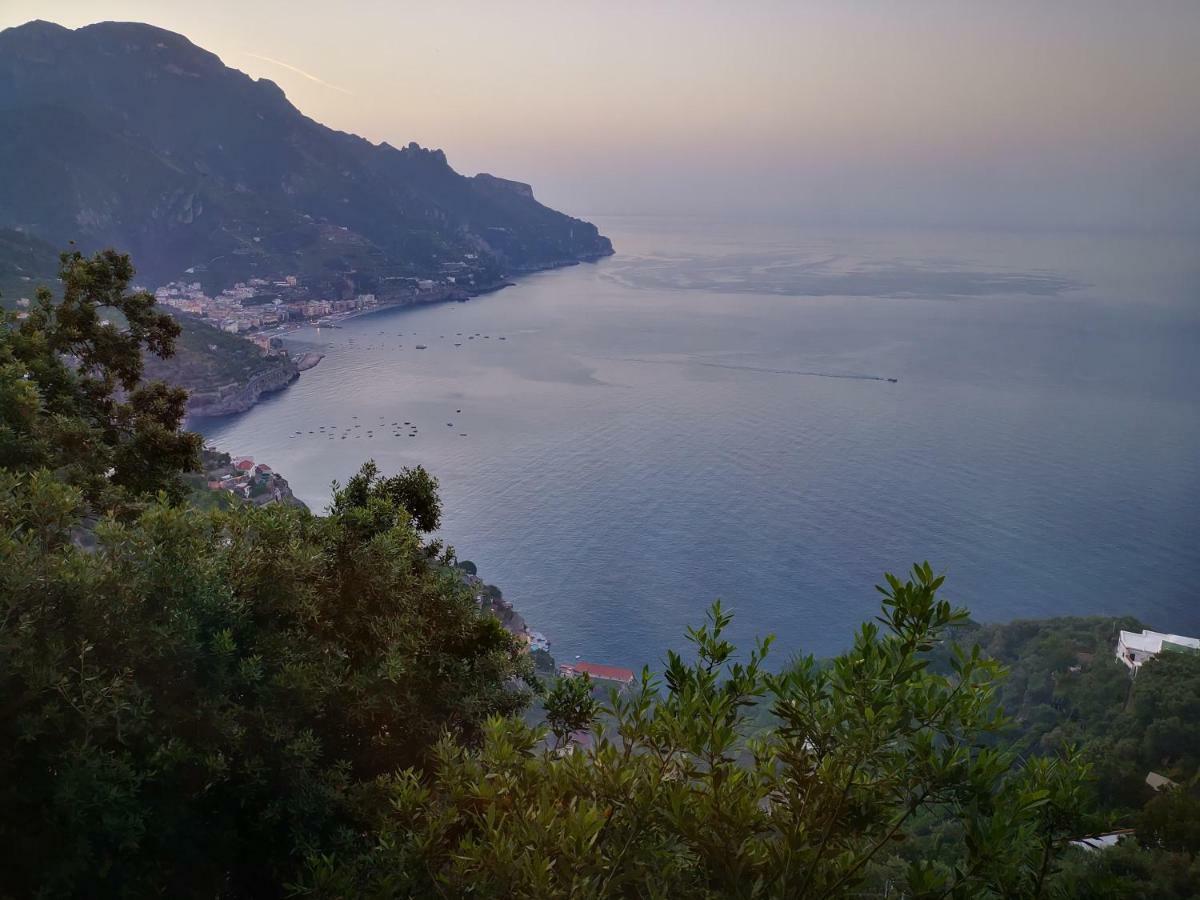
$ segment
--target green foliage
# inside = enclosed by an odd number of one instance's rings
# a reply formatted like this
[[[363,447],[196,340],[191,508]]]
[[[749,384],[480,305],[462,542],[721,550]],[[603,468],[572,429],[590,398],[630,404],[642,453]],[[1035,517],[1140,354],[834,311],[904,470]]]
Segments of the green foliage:
[[[553,675],[558,671],[554,658],[548,651],[535,648],[530,650],[529,656],[534,665],[536,673],[540,675]]]
[[[558,677],[543,699],[547,724],[555,738],[555,749],[566,747],[573,733],[591,729],[600,713],[600,704],[593,696],[590,677],[585,674],[581,677]]]
[[[1057,619],[972,627],[969,633],[988,654],[1010,667],[1010,677],[1000,686],[999,704],[1014,717],[1003,739],[1016,740],[1026,752],[1051,753],[1067,745],[1083,746],[1094,760],[1100,809],[1126,815],[1139,808],[1153,796],[1143,779],[1151,769],[1183,782],[1195,777],[1200,766],[1200,656],[1191,654],[1162,654],[1142,666],[1135,680],[1113,654],[1117,629],[1142,627],[1131,620],[1091,619]],[[935,652],[932,665],[945,668],[945,652]]]
[[[1168,769],[1181,778],[1190,778],[1200,766],[1200,655],[1163,653],[1144,664],[1134,682],[1129,712],[1130,725],[1144,734],[1139,752],[1141,762]]]
[[[1193,854],[1171,852],[1144,847],[1137,839],[1124,838],[1117,846],[1099,851],[1072,850],[1065,859],[1063,871],[1056,885],[1056,896],[1066,900],[1188,900],[1197,896],[1197,887],[1200,883],[1200,858]]]
[[[975,651],[955,653],[949,676],[930,672],[925,654],[967,616],[935,596],[942,582],[923,564],[906,583],[888,576],[881,626],[864,624],[851,650],[823,669],[809,660],[777,677],[762,669],[770,641],[760,642],[743,662],[723,635],[731,619],[718,603],[705,626],[691,631],[695,662],[670,654],[663,686],[646,671],[629,693],[612,693],[603,712],[609,724],[591,749],[560,756],[543,742],[543,732],[515,721],[494,719],[476,751],[443,741],[429,780],[407,772],[384,783],[389,803],[377,806],[369,844],[353,857],[312,856],[297,892],[314,896],[657,897],[847,897],[865,881],[873,864],[904,839],[918,812],[935,807],[956,817],[966,836],[963,855],[950,866],[924,859],[902,874],[912,896],[1039,896],[1053,880],[1060,854],[1074,823],[1085,766],[1071,755],[1019,765],[1013,755],[979,745],[978,736],[1003,724],[992,709],[1000,667]],[[749,737],[752,706],[765,702],[773,705],[781,727]],[[559,744],[579,698],[559,685],[555,729]]]
[[[1200,801],[1193,788],[1168,789],[1157,794],[1143,809],[1137,818],[1137,832],[1139,840],[1145,846],[1194,855],[1200,851]]]
[[[427,764],[430,747],[445,734],[471,747],[489,716],[514,714],[524,706],[528,694],[509,685],[529,669],[515,642],[494,619],[480,614],[452,571],[430,553],[403,510],[381,495],[369,496],[366,509],[342,494],[328,518],[278,506],[203,513],[156,502],[125,522],[107,518],[96,527],[97,549],[84,552],[71,539],[84,507],[82,493],[44,470],[25,475],[0,472],[0,752],[0,862],[6,893],[63,895],[272,895],[304,850],[337,848],[359,831],[358,808],[378,777]]]
[[[1189,654],[1163,654],[1143,665],[1136,678],[1112,654],[1119,628],[1140,630],[1141,625],[1130,619],[1072,618],[970,626],[967,632],[989,654],[1010,667],[1010,676],[1000,685],[999,704],[1014,715],[1010,725],[992,738],[995,742],[1012,743],[1026,753],[1053,754],[1068,746],[1077,746],[1093,765],[1084,806],[1088,811],[1079,834],[1098,834],[1121,828],[1137,830],[1138,840],[1124,839],[1119,850],[1105,850],[1068,863],[1071,879],[1085,886],[1068,896],[1192,896],[1194,891],[1180,889],[1195,862],[1194,807],[1189,789],[1158,795],[1144,781],[1151,769],[1188,785],[1196,780],[1200,749],[1200,657]],[[961,852],[962,832],[944,818],[932,817],[920,823],[915,840],[902,852],[905,857],[952,859]],[[936,649],[930,665],[948,672],[949,651]]]
[[[169,354],[180,329],[146,294],[127,291],[133,271],[128,258],[110,251],[88,259],[76,253],[61,256],[62,300],[43,288],[27,317],[7,319],[0,331],[0,819],[0,892],[5,896],[271,896],[312,848],[334,849],[361,833],[360,809],[380,776],[423,767],[435,742],[447,737],[472,747],[488,717],[520,713],[530,693],[519,686],[532,667],[495,618],[481,614],[438,545],[424,542],[422,532],[436,528],[440,510],[435,480],[419,468],[383,479],[371,464],[334,495],[330,515],[319,519],[293,507],[236,505],[206,511],[180,505],[200,451],[200,437],[180,430],[184,392],[142,380],[142,352]]]
[[[377,464],[368,460],[344,487],[334,483],[334,502],[330,512],[338,514],[352,508],[360,510],[365,516],[372,516],[375,508],[383,509],[385,517],[388,510],[402,509],[407,511],[413,525],[418,531],[426,533],[435,531],[440,527],[441,505],[437,492],[439,482],[422,467],[404,468],[396,475],[386,478],[380,477]]]
[[[0,330],[0,467],[21,473],[50,468],[81,491],[84,499],[96,511],[113,510],[160,491],[177,502],[187,494],[179,473],[197,467],[200,436],[180,430],[187,394],[159,382],[143,383],[143,351],[169,357],[180,328],[170,316],[155,311],[152,295],[127,290],[134,271],[128,257],[107,250],[89,259],[78,253],[62,254],[59,276],[62,284],[61,302],[42,286],[25,319],[9,314]],[[121,327],[105,319],[105,314],[120,315]]]

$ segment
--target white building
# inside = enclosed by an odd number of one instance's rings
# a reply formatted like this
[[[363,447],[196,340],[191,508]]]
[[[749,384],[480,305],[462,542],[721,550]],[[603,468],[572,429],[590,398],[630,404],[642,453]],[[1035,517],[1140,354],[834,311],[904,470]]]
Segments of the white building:
[[[1070,841],[1070,845],[1089,851],[1103,850],[1117,845],[1121,838],[1133,835],[1133,829],[1126,829]]]
[[[1119,635],[1115,654],[1118,659],[1135,672],[1141,665],[1161,652],[1200,652],[1200,639],[1145,630],[1140,634],[1122,630]]]
[[[1152,771],[1147,774],[1144,782],[1155,791],[1159,792],[1165,789],[1174,789],[1178,787],[1177,783],[1169,778],[1158,773]]]

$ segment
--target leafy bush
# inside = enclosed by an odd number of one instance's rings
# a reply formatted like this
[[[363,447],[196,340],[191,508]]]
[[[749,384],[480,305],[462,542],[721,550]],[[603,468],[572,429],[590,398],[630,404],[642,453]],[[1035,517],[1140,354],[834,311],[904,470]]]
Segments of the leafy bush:
[[[924,654],[967,616],[936,597],[942,581],[924,564],[907,583],[888,577],[881,628],[869,623],[860,629],[853,648],[825,668],[809,660],[777,677],[761,668],[770,642],[762,641],[742,663],[723,636],[730,616],[715,605],[708,624],[691,632],[695,663],[671,653],[661,687],[646,670],[630,693],[612,693],[592,747],[561,755],[545,744],[542,731],[510,719],[493,719],[478,750],[443,740],[429,776],[405,771],[383,781],[387,802],[378,804],[366,844],[355,856],[314,854],[296,892],[313,896],[662,897],[847,897],[905,837],[923,810],[937,810],[959,822],[964,836],[961,855],[950,866],[928,858],[913,862],[901,874],[913,896],[1037,896],[1049,883],[1081,802],[1083,766],[1075,758],[1037,758],[1021,767],[1011,754],[978,745],[978,735],[1003,725],[992,709],[1000,667],[976,652],[954,652],[949,676],[931,673]],[[555,748],[587,717],[585,682],[561,685],[550,694]],[[751,706],[769,701],[781,726],[749,738]]]
[[[0,863],[7,891],[76,894],[95,881],[139,895],[166,890],[175,895],[214,896],[224,888],[255,896],[276,891],[299,849],[337,847],[354,823],[349,801],[377,777],[427,763],[429,748],[446,733],[470,746],[489,716],[516,713],[528,697],[508,683],[529,669],[513,639],[490,617],[482,616],[440,557],[430,557],[406,510],[376,493],[359,507],[336,495],[336,513],[322,519],[285,506],[206,513],[155,502],[131,521],[103,520],[96,528],[97,549],[83,552],[72,541],[83,499],[79,491],[41,471],[28,476],[0,475],[0,619],[0,697]]]

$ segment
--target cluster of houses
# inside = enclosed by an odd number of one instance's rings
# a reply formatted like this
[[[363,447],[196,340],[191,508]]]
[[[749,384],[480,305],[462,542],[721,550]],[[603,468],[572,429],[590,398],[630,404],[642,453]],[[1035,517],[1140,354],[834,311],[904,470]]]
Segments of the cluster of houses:
[[[258,506],[293,501],[293,495],[286,481],[272,470],[269,465],[262,463],[256,464],[252,457],[235,457],[228,463],[206,472],[207,485],[210,490],[224,491]]]
[[[260,278],[252,278],[245,282],[239,282],[215,296],[205,294],[199,282],[172,282],[157,289],[154,294],[158,302],[202,318],[212,326],[231,333],[245,333],[294,321],[317,319],[337,313],[353,312],[375,307],[379,302],[374,294],[361,294],[346,300],[315,300],[310,298],[296,276],[290,275],[283,279],[273,282]]]

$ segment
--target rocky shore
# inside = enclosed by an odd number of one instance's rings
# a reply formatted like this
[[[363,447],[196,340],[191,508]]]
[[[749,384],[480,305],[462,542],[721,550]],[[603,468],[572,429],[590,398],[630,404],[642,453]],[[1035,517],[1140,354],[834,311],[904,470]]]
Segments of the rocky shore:
[[[553,676],[557,671],[557,665],[549,650],[550,642],[542,633],[530,629],[523,617],[515,610],[511,601],[505,599],[501,590],[496,586],[485,582],[477,575],[477,568],[473,562],[464,560],[456,563],[460,580],[472,593],[479,608],[495,616],[505,630],[514,636],[534,663],[535,673],[544,676]]]
[[[194,391],[189,396],[187,411],[189,417],[212,417],[236,414],[250,409],[263,395],[283,389],[299,376],[300,369],[296,362],[281,356],[276,363],[266,370],[256,374],[244,383],[234,382],[210,391]]]
[[[316,352],[306,352],[296,362],[296,367],[298,372],[304,372],[316,366],[324,359],[324,355]]]

